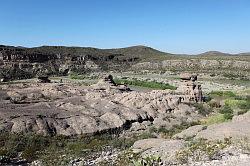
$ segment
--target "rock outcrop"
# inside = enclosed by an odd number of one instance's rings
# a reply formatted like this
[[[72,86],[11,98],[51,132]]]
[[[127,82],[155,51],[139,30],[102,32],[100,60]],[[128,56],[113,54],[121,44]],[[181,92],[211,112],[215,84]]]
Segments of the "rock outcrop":
[[[201,86],[200,84],[196,83],[197,79],[197,75],[185,73],[184,73],[180,75],[181,80],[182,78],[182,83],[180,87],[178,87],[177,91],[183,94],[182,100],[184,101],[182,102],[202,102],[203,100],[203,96]]]
[[[215,124],[208,126],[201,125],[193,126],[173,136],[173,138],[180,139],[194,138],[197,139],[205,139],[214,141],[217,140],[223,140],[227,138],[231,138],[233,140],[243,140],[245,139],[250,140],[250,130],[248,126],[249,126],[250,122],[250,112],[245,113],[245,114],[233,117],[232,121]]]
[[[116,89],[116,92],[125,91],[130,91],[130,89],[125,85],[118,85],[114,82],[113,77],[112,75],[105,75],[107,76],[103,76],[103,78],[102,78],[95,84],[91,86],[93,89],[98,90],[105,90],[112,91],[110,90],[115,91]]]
[[[163,60],[164,61],[154,62],[141,62],[134,65],[131,67],[135,70],[141,69],[147,70],[166,69],[170,69],[174,70],[177,69],[183,71],[191,70],[191,69],[218,72],[214,70],[231,69],[240,69],[243,71],[249,71],[250,67],[250,63],[249,61],[235,60],[226,60],[228,59],[222,60],[213,59],[191,58],[187,59],[183,59]]]
[[[163,160],[166,165],[171,163],[171,164],[176,162],[175,156],[178,151],[185,147],[184,141],[180,140],[169,140],[165,139],[151,138],[153,139],[148,139],[140,140],[134,143],[134,144],[132,147],[133,151],[137,153],[140,152],[143,157],[152,156],[159,156]]]
[[[18,84],[2,85],[2,90],[9,96],[4,100],[0,100],[0,111],[1,115],[0,124],[0,132],[28,133],[31,132],[44,135],[78,135],[93,134],[107,132],[117,132],[131,128],[134,123],[142,123],[145,125],[157,124],[159,127],[163,126],[170,127],[173,125],[179,125],[185,122],[191,122],[197,120],[200,116],[195,109],[182,103],[180,97],[171,95],[168,91],[154,91],[145,93],[141,92],[130,91],[126,86],[115,84],[111,76],[106,76],[95,85],[88,87],[74,85],[53,83],[49,84]]]
[[[241,139],[250,139],[250,130],[248,126],[249,126],[250,122],[250,112],[248,112],[242,115],[236,116],[235,116],[231,122],[226,122],[218,124],[213,124],[215,125],[208,126],[206,130],[201,130],[203,131],[198,132],[195,138],[202,138],[212,140],[223,140],[224,138]]]
[[[50,46],[52,47],[46,46],[34,48],[30,48],[6,46],[0,46],[0,78],[5,77],[9,79],[22,79],[35,77],[41,71],[49,75],[66,75],[71,72],[84,73],[92,71],[98,71],[109,70],[113,69],[118,70],[126,66],[130,66],[130,64],[134,64],[134,62],[138,61],[138,57],[127,57],[122,54],[116,53],[111,51],[92,48],[64,47]]]
[[[193,166],[232,166],[236,165],[239,166],[244,166],[249,165],[250,160],[250,156],[248,152],[241,147],[236,144],[228,145],[226,147],[218,149],[212,153],[215,147],[220,146],[215,142],[202,142],[207,144],[207,149],[198,149],[203,146],[199,144],[190,148],[184,153],[179,153],[188,148],[188,142],[181,140],[171,140],[156,138],[154,139],[147,139],[136,141],[132,147],[133,151],[136,153],[141,153],[141,155],[144,159],[148,156],[155,156],[159,157],[162,161],[158,165],[168,165],[172,166],[173,165],[188,166],[192,165]],[[210,145],[214,144],[213,147]]]

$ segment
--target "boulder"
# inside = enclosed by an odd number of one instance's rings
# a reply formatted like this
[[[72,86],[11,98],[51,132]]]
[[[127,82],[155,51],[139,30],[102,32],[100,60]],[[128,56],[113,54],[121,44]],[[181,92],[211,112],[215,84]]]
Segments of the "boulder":
[[[245,113],[245,114],[234,117],[232,121],[228,122],[221,123],[219,124],[215,124],[207,127],[207,129],[203,130],[199,131],[195,137],[196,139],[202,138],[210,140],[223,140],[224,138],[241,139],[250,139],[250,127],[249,129],[250,121],[250,112]]]
[[[112,75],[106,75],[104,76],[98,81],[99,82],[93,85],[91,85],[92,88],[96,90],[106,90],[115,92],[130,91],[130,89],[125,85],[118,85],[114,82],[113,77]]]
[[[180,77],[182,80],[187,80],[196,81],[197,79],[197,74],[183,73],[182,74],[181,72]]]
[[[176,139],[186,139],[195,137],[197,134],[199,132],[206,129],[207,127],[203,125],[197,125],[193,126],[188,128],[189,129],[183,130],[183,131],[179,133],[174,135],[173,138]]]
[[[185,147],[184,141],[180,140],[171,140],[155,138],[150,138],[152,139],[147,139],[136,141],[132,147],[132,150],[136,153],[142,153],[140,154],[144,157],[151,156],[159,156],[164,163],[175,163],[176,161],[175,154],[180,150]]]

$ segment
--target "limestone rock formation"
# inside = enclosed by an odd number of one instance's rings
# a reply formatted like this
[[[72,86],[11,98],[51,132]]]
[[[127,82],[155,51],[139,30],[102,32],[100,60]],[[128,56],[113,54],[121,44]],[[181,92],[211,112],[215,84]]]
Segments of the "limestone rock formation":
[[[128,129],[139,123],[143,123],[144,128],[153,123],[162,126],[170,127],[173,125],[179,125],[185,122],[189,122],[199,119],[201,115],[191,107],[185,104],[181,103],[180,97],[171,95],[168,91],[164,91],[140,92],[130,91],[126,86],[116,85],[113,81],[112,76],[107,76],[95,85],[88,87],[66,84],[60,84],[54,83],[48,84],[34,83],[1,85],[2,92],[9,96],[0,100],[0,112],[1,116],[0,123],[0,132],[28,133],[31,132],[44,135],[80,135],[119,131]]]
[[[198,139],[217,140],[223,140],[226,138],[230,138],[233,140],[241,140],[245,139],[249,140],[250,138],[250,131],[249,127],[250,121],[250,111],[246,113],[238,116],[234,116],[232,120],[232,121],[206,126],[201,125],[193,126],[173,136],[173,138],[180,139],[193,138]]]
[[[182,100],[184,101],[182,102],[202,102],[203,100],[203,96],[201,86],[200,84],[196,83],[197,77],[197,75],[185,73],[182,73],[180,76],[181,80],[182,78],[182,83],[180,87],[178,87],[177,91],[183,94]]]
[[[100,79],[97,84],[92,85],[91,87],[96,90],[119,90],[116,92],[123,91],[130,91],[130,89],[125,85],[118,85],[114,82],[113,77],[112,75],[104,75],[106,76],[102,76],[104,77]]]
[[[118,70],[127,67],[131,63],[132,65],[135,61],[139,61],[137,57],[127,57],[122,54],[116,53],[111,50],[105,50],[93,48],[68,47],[52,46],[45,46],[33,48],[16,47],[8,46],[4,46],[0,45],[0,79],[2,75],[10,79],[23,79],[35,77],[41,70],[47,70],[47,74],[52,75],[66,75],[70,72],[84,73],[92,71],[98,71],[110,69],[114,69]]]
[[[223,140],[224,138],[241,139],[250,139],[250,131],[249,127],[250,121],[250,112],[248,112],[242,115],[236,116],[235,116],[231,122],[226,122],[218,124],[213,124],[215,125],[208,126],[206,130],[201,130],[203,131],[198,132],[195,138],[202,138],[210,140]]]
[[[181,79],[184,80],[190,81],[190,80],[194,82],[195,81],[197,80],[197,75],[195,74],[185,73],[181,73],[180,76]]]
[[[192,126],[185,130],[181,132],[174,135],[173,138],[178,139],[183,139],[194,138],[197,134],[199,132],[206,129],[207,127],[208,126],[198,125],[194,125],[196,126]]]

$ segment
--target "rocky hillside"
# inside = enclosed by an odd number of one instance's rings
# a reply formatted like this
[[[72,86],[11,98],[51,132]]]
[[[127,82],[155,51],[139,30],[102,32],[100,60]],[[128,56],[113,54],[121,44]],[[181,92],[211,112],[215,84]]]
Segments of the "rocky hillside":
[[[233,72],[241,71],[249,73],[250,67],[250,59],[247,53],[245,54],[234,55],[217,52],[209,52],[195,56],[169,54],[169,53],[162,52],[146,46],[137,46],[115,49],[101,49],[86,47],[75,47],[53,46],[46,46],[31,48],[17,47],[0,45],[0,77],[8,79],[18,79],[29,78],[41,75],[66,75],[71,72],[82,73],[93,71],[108,71],[112,70],[119,71],[136,70],[136,71],[145,69],[146,70],[193,70],[197,71],[197,69],[207,71],[209,70],[214,71],[232,69]],[[240,73],[244,75],[246,73]]]

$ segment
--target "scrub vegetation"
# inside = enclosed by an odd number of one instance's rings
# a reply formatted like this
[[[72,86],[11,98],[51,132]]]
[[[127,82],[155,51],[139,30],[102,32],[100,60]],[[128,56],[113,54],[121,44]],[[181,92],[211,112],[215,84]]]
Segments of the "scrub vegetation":
[[[164,89],[176,90],[176,87],[175,86],[164,83],[157,82],[153,81],[143,81],[135,79],[127,80],[129,79],[114,79],[115,83],[118,84],[123,84],[136,86],[145,87],[153,89],[159,89],[166,90]]]

